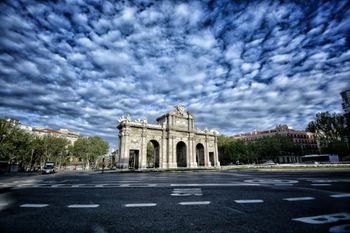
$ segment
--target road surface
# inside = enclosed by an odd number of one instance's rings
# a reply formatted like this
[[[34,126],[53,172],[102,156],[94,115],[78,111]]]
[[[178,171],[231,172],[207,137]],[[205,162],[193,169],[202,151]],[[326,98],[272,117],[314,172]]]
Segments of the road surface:
[[[4,233],[11,232],[94,232],[98,233],[121,232],[280,232],[350,232],[350,171],[288,171],[284,172],[238,171],[187,171],[183,172],[127,173],[63,173],[25,177],[0,178],[1,187],[12,187],[11,191],[3,188],[0,194],[0,231]]]

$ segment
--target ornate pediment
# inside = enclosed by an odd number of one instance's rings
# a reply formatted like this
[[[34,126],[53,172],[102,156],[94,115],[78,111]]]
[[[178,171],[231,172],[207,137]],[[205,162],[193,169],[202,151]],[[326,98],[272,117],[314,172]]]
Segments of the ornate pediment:
[[[186,113],[185,108],[183,105],[176,105],[172,111],[170,113],[177,116],[182,117],[183,117],[187,118],[190,114],[191,117],[193,115],[189,112],[187,112]]]

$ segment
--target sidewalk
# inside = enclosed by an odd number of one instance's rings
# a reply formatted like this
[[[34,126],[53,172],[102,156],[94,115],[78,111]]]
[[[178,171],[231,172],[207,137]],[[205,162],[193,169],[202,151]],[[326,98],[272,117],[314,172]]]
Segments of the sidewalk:
[[[39,172],[10,172],[12,173],[6,172],[8,173],[4,173],[0,174],[0,184],[10,183],[14,181],[22,181],[30,179],[31,180],[36,180],[40,177],[41,173]]]

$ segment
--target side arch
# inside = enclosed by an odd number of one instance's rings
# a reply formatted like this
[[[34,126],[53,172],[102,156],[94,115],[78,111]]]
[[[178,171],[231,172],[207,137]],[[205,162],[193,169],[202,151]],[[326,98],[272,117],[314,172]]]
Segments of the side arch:
[[[204,148],[203,144],[199,143],[196,146],[196,161],[198,166],[205,166]]]
[[[176,157],[177,167],[187,167],[187,148],[186,144],[182,141],[181,141],[177,143],[176,148]]]
[[[157,140],[151,139],[147,144],[146,163],[146,167],[149,168],[159,168],[160,160],[160,144]]]

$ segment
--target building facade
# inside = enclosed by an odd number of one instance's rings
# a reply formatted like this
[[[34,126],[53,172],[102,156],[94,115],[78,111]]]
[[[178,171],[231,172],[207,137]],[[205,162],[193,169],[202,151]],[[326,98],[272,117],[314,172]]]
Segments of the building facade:
[[[48,128],[32,128],[32,133],[36,135],[41,136],[49,135],[51,136],[64,138],[66,139],[73,145],[78,138],[80,137],[80,133],[78,132],[69,131],[68,129],[63,129],[55,130]]]
[[[183,167],[193,168],[200,167],[216,167],[220,166],[218,158],[217,140],[218,132],[214,130],[202,130],[195,128],[195,120],[193,114],[185,110],[183,106],[178,105],[171,111],[159,117],[156,124],[150,124],[145,120],[132,121],[129,117],[122,117],[119,121],[118,130],[119,128],[119,144],[118,167],[123,168],[145,169],[150,167],[163,169]],[[150,142],[154,146],[151,157],[147,150]]]
[[[317,152],[318,150],[318,144],[313,133],[304,131],[305,130],[295,130],[291,128],[286,125],[277,125],[274,129],[262,131],[255,131],[242,134],[234,135],[233,137],[237,139],[240,139],[244,141],[254,141],[260,138],[265,138],[270,137],[275,135],[279,135],[286,136],[292,139],[295,144],[300,147],[302,151],[313,151]]]
[[[18,120],[17,119],[7,118],[8,119],[4,119],[11,124],[11,125],[16,126],[20,129],[28,133],[40,136],[50,135],[51,136],[64,138],[66,139],[73,145],[76,140],[80,137],[80,133],[78,132],[71,131],[67,129],[62,129],[56,130],[48,128],[35,128],[29,125],[26,125],[22,123]]]

